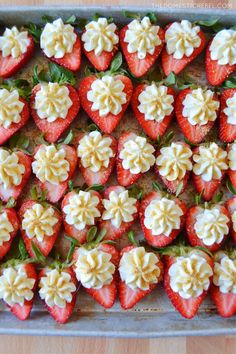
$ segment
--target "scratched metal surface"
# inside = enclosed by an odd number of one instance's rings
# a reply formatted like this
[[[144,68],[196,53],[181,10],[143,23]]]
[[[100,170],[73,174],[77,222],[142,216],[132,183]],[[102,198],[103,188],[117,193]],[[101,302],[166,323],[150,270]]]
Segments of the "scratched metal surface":
[[[175,311],[160,285],[133,309],[128,311],[123,311],[117,301],[113,308],[105,310],[100,306],[81,289],[78,291],[76,308],[69,322],[64,325],[56,324],[37,298],[29,320],[20,322],[11,315],[4,305],[0,304],[0,334],[64,335],[85,336],[146,337],[153,337],[191,335],[211,335],[236,333],[236,318],[226,319],[220,318],[216,313],[215,308],[210,299],[206,299],[202,305],[197,316],[191,320],[185,320]],[[46,13],[54,18],[61,17],[65,19],[73,14],[82,18],[91,18],[96,11],[106,16],[112,16],[119,25],[129,21],[121,15],[121,9],[112,7],[89,8],[75,7],[35,7],[7,8],[1,7],[0,12],[0,25],[21,25],[29,20],[40,24],[42,15]],[[224,24],[234,24],[236,11],[188,9],[165,9],[157,8],[159,23],[163,25],[169,22],[185,18],[193,21],[197,19],[203,20],[221,17]],[[116,138],[127,128],[138,134],[142,132],[130,108],[129,108],[113,134]],[[187,67],[186,72],[200,85],[206,85],[204,70],[204,56],[201,56]],[[16,76],[30,80],[32,74],[32,70],[36,62],[39,68],[47,67],[48,62],[38,50],[37,54],[23,70]],[[138,183],[146,192],[151,191],[153,180],[158,180],[154,172],[150,171],[143,176]],[[31,120],[22,131],[33,140],[37,137],[39,131]],[[88,123],[88,116],[81,110],[71,127],[85,127]],[[194,189],[190,180],[186,191],[180,196],[189,206],[193,203],[192,198]],[[175,130],[175,140],[184,139],[174,119],[168,130]],[[63,232],[56,245],[61,252],[65,252],[68,248],[67,242],[63,240]],[[141,240],[143,236],[138,221],[133,229]],[[216,139],[216,129],[213,128],[206,140]],[[82,177],[77,169],[74,180],[79,183],[83,183]],[[83,69],[87,63],[83,57],[83,65],[79,72],[77,86],[83,73]],[[118,248],[123,246],[127,243],[125,235],[119,242]],[[116,173],[110,179],[108,185],[116,183]],[[142,9],[135,8],[135,12],[142,12]],[[27,197],[27,190],[23,198]],[[152,10],[156,10],[152,8],[144,11]],[[158,60],[156,67],[160,64]],[[226,192],[224,198],[228,197]]]

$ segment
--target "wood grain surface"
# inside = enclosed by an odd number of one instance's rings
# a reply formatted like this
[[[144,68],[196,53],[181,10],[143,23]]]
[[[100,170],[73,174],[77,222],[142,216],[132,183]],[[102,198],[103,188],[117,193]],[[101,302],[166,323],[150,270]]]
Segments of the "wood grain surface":
[[[170,354],[232,354],[236,353],[236,336],[202,337],[188,337],[161,339],[123,339],[101,338],[86,338],[54,337],[4,336],[0,336],[0,354],[98,354]],[[212,0],[208,1],[196,0],[176,0],[172,1],[158,0],[154,1],[144,0],[73,0],[66,1],[62,0],[0,0],[0,6],[9,5],[54,5],[64,4],[69,5],[74,4],[79,5],[83,4],[90,5],[118,5],[149,6],[162,7],[160,6],[171,7],[198,7],[213,8],[236,9],[236,0]]]

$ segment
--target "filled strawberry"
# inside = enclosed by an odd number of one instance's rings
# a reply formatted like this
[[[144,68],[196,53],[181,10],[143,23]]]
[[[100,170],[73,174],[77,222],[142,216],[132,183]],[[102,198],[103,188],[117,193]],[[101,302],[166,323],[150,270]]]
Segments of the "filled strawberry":
[[[155,167],[155,171],[160,177],[167,189],[170,193],[175,194],[178,190],[178,194],[182,193],[185,189],[187,185],[190,173],[192,169],[192,164],[191,160],[192,156],[192,152],[190,146],[186,143],[179,141],[173,142],[168,146],[161,147],[157,154],[156,162]]]
[[[119,271],[120,279],[118,287],[119,291],[119,296],[121,307],[126,310],[132,308],[140,301],[151,292],[161,282],[163,275],[163,265],[157,252],[150,252],[146,251],[144,247],[140,247],[134,245],[130,246],[127,246],[121,250],[121,256],[119,266]]]
[[[99,228],[106,230],[105,239],[114,240],[121,237],[125,233],[131,228],[138,216],[139,202],[136,198],[130,196],[128,190],[121,186],[115,185],[117,186],[109,186],[105,191],[103,195],[102,203],[104,209],[101,216],[101,220],[99,222]]]
[[[197,192],[204,200],[209,201],[212,199],[221,183],[228,168],[227,152],[222,148],[213,142],[206,145],[202,145],[193,149],[193,171],[192,176],[194,185]]]
[[[148,71],[156,61],[161,52],[164,45],[164,32],[162,28],[156,25],[152,24],[149,17],[147,15],[141,19],[135,19],[127,25],[120,30],[120,45],[131,73],[137,77],[140,77],[146,74]]]
[[[101,17],[87,23],[81,37],[83,49],[84,53],[93,66],[99,71],[103,71],[107,70],[114,56],[118,49],[119,39],[118,33],[118,29],[116,25],[112,19],[108,19]]]
[[[205,298],[212,281],[213,269],[213,262],[210,256],[203,251],[189,247],[177,246],[169,248],[166,252],[165,260],[164,281],[164,287],[167,295],[178,312],[185,318],[190,319],[196,315],[201,304]]]
[[[73,177],[77,164],[77,157],[76,152],[74,148],[70,146],[65,144],[55,145],[47,145],[41,144],[35,148],[34,155],[34,159],[32,165],[32,169],[37,178],[37,183],[42,190],[46,192],[46,197],[50,202],[54,203],[60,200],[68,187],[68,181]]]
[[[117,168],[117,177],[118,183],[122,186],[127,186],[131,185],[135,182],[146,172],[154,165],[155,161],[154,153],[155,151],[154,147],[149,143],[145,137],[139,136],[132,132],[127,131],[121,134],[118,140],[118,150],[116,166]]]
[[[96,224],[101,215],[102,209],[102,198],[98,191],[91,190],[87,191],[79,190],[80,191],[73,190],[65,195],[62,201],[61,208],[63,215],[63,221],[66,234],[79,241],[80,244],[86,242],[86,239],[89,229]]]
[[[3,206],[1,206],[0,217],[0,259],[1,259],[7,254],[10,249],[12,242],[16,235],[18,230],[19,230],[20,224],[16,211],[12,208],[7,205]]]
[[[145,132],[151,139],[155,140],[164,135],[165,132],[170,123],[174,113],[174,105],[175,93],[173,89],[164,85],[160,84],[153,83],[151,84],[141,84],[137,86],[134,90],[133,95],[131,101],[132,108],[137,119],[139,123]]]
[[[74,263],[73,268],[76,275],[77,279],[82,285],[87,293],[94,298],[95,301],[105,308],[111,308],[114,304],[117,292],[117,268],[119,264],[119,253],[114,246],[103,242],[99,243],[102,239],[99,234],[95,240],[92,238],[96,235],[92,231],[93,236],[90,241],[90,233],[88,233],[88,242],[84,245],[75,249],[73,256]]]
[[[180,22],[175,22],[168,24],[165,29],[165,34],[164,38],[166,45],[162,52],[161,61],[162,59],[162,67],[165,74],[167,76],[172,72],[178,74],[203,51],[206,42],[204,33],[201,31],[200,27],[192,23],[187,20],[183,20]]]
[[[230,251],[220,251],[214,254],[214,268],[213,283],[210,290],[211,297],[215,304],[218,312],[220,316],[228,318],[236,314],[236,257],[235,250]]]
[[[228,149],[228,175],[233,186],[236,190],[236,143],[233,143],[229,145],[227,151]]]
[[[33,55],[34,49],[34,43],[33,39],[29,33],[25,30],[19,31],[15,25],[11,28],[6,28],[2,36],[0,36],[0,77],[5,78],[12,76],[16,73],[30,60]]]
[[[206,204],[202,205],[196,205],[190,208],[187,213],[186,222],[186,229],[187,235],[189,242],[193,247],[197,246],[204,247],[213,252],[219,250],[224,243],[228,237],[230,226],[230,215],[228,211],[225,206],[218,204]]]
[[[231,222],[230,233],[235,243],[236,243],[236,196],[233,197],[226,201],[226,207],[229,213],[231,218]]]
[[[228,76],[236,70],[236,62],[235,45],[236,31],[232,29],[223,29],[217,33],[209,43],[206,50],[205,66],[206,74],[207,79],[210,84],[215,86],[220,85],[225,81]]]
[[[219,136],[222,141],[230,143],[236,140],[236,113],[235,109],[236,101],[236,88],[230,88],[232,89],[227,89],[223,91],[220,97],[220,108],[221,106],[220,115],[220,119]]]
[[[5,148],[0,148],[0,199],[6,203],[12,196],[16,201],[22,192],[30,177],[31,173],[31,157],[19,150],[14,151],[8,150]]]
[[[64,23],[61,18],[59,18],[51,23],[47,23],[43,29],[40,38],[40,46],[45,56],[52,61],[72,71],[78,71],[80,67],[81,61],[81,44],[80,39],[73,26]]]
[[[175,105],[175,112],[178,123],[184,135],[191,143],[196,144],[201,142],[211,130],[217,117],[219,110],[220,104],[216,93],[209,89],[204,89],[199,87],[195,89],[188,88],[181,91],[177,97]]]
[[[95,75],[91,75],[86,77],[81,80],[78,92],[82,108],[100,129],[105,133],[110,134],[116,127],[123,116],[130,102],[133,91],[133,86],[131,81],[127,76],[120,74],[114,74],[107,72],[102,77],[98,77]]]
[[[90,186],[96,184],[104,185],[108,180],[113,170],[115,163],[117,151],[117,143],[116,139],[112,136],[107,134],[102,135],[100,132],[95,130],[89,133],[83,133],[78,136],[77,154],[78,158],[79,167],[82,174],[86,183]]]

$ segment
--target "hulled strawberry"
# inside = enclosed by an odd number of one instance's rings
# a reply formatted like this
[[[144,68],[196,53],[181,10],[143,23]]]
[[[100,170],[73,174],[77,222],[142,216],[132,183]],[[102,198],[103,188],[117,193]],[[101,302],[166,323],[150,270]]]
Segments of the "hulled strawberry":
[[[129,104],[133,90],[133,86],[131,80],[127,77],[123,75],[110,72],[106,72],[102,77],[98,77],[95,75],[91,75],[83,78],[80,84],[78,92],[82,108],[100,129],[105,133],[110,134],[116,127],[123,116]]]
[[[233,186],[236,190],[236,143],[233,143],[229,145],[227,151],[228,149],[228,167],[229,167],[228,171],[228,175]]]
[[[175,112],[178,123],[185,137],[192,143],[196,144],[201,142],[205,137],[209,133],[213,126],[218,114],[220,104],[216,94],[212,90],[208,89],[199,88],[195,89],[187,88],[180,92],[176,99],[175,108]]]
[[[30,177],[31,173],[31,157],[19,150],[14,151],[8,150],[4,148],[0,148],[0,199],[6,202],[12,197],[17,200],[28,181]]]
[[[63,215],[63,221],[66,234],[74,238],[80,242],[80,243],[84,243],[86,240],[87,234],[90,228],[96,224],[101,215],[102,209],[102,198],[100,194],[96,191],[92,190],[86,191],[81,190],[77,192],[74,190],[65,195],[62,201],[61,208]]]
[[[150,245],[156,247],[163,247],[169,244],[176,238],[183,228],[185,223],[187,208],[184,202],[177,198],[168,198],[163,192],[159,191],[151,191],[142,201],[140,207],[139,213],[140,221],[145,238]]]
[[[0,36],[0,77],[5,78],[12,76],[24,66],[31,58],[33,54],[34,50],[34,42],[32,36],[28,32],[24,30],[20,31],[14,25],[12,28],[6,28],[2,36]]]
[[[128,131],[121,134],[118,141],[118,150],[116,166],[117,168],[117,177],[118,183],[122,186],[127,186],[131,185],[135,182],[146,172],[154,165],[155,161],[154,153],[155,149],[150,143],[148,143],[146,138],[139,136],[134,133]]]
[[[194,185],[198,194],[200,194],[204,200],[209,201],[212,199],[221,183],[224,176],[228,168],[227,159],[227,152],[223,149],[213,142],[208,144],[197,147],[193,149],[193,162],[194,160],[193,168],[193,172],[192,176]]]
[[[101,220],[99,222],[99,228],[106,230],[105,239],[114,240],[120,237],[129,230],[132,226],[135,220],[138,216],[139,202],[136,198],[129,196],[129,190],[126,190],[124,187],[116,185],[118,186],[109,186],[104,192],[102,201],[104,209],[101,216]]]
[[[120,30],[120,45],[131,73],[137,77],[140,77],[146,74],[151,67],[156,61],[161,52],[164,45],[164,32],[162,28],[156,25],[152,24],[149,17],[147,15],[141,19],[135,19],[127,25]]]
[[[235,107],[234,109],[236,102],[236,88],[230,88],[232,89],[227,89],[223,91],[220,97],[221,108],[220,113],[220,119],[219,124],[220,122],[219,135],[220,139],[224,142],[233,142],[236,138],[236,120]]]
[[[42,190],[46,192],[46,196],[49,201],[53,203],[59,201],[67,189],[68,187],[68,181],[72,178],[76,168],[77,164],[77,157],[76,152],[74,148],[70,146],[65,144],[55,145],[46,145],[42,144],[37,146],[34,152],[34,160],[32,164],[33,173],[37,176],[37,183]]]
[[[236,31],[232,29],[223,29],[217,33],[209,43],[206,50],[205,67],[206,71],[206,75],[208,82],[212,85],[221,85],[230,74],[236,70],[236,58],[234,44],[236,36]]]
[[[74,262],[73,267],[75,273],[78,281],[81,283],[87,293],[93,297],[99,304],[105,308],[111,308],[114,304],[117,292],[117,268],[119,264],[119,253],[113,245],[100,242],[105,234],[102,230],[95,241],[94,239],[96,232],[91,231],[88,235],[88,243],[76,249],[73,255]]]
[[[78,136],[78,140],[77,153],[79,165],[80,170],[84,178],[86,183],[90,186],[96,184],[104,185],[108,180],[113,170],[115,163],[117,151],[117,141],[113,136],[105,134],[103,135],[98,131],[93,131],[89,133],[83,133]]]
[[[226,240],[228,236],[230,225],[230,215],[225,206],[218,204],[207,204],[203,206],[197,205],[190,208],[187,213],[186,222],[186,229],[187,235],[189,242],[192,246],[199,246],[204,247],[213,252],[219,250],[223,244]]]
[[[230,215],[232,223],[231,221],[230,235],[231,234],[234,241],[236,244],[236,196],[233,197],[226,201],[226,207]]]
[[[40,38],[40,46],[45,56],[52,61],[72,71],[78,71],[80,67],[81,61],[81,44],[80,39],[73,26],[69,24],[64,24],[61,18],[59,18],[51,23],[47,23],[43,29]]]
[[[18,230],[19,230],[20,225],[18,217],[16,211],[8,205],[9,203],[7,205],[3,206],[1,206],[0,213],[0,259],[2,259],[7,253],[10,249],[12,242],[16,235]]]
[[[215,304],[217,308],[218,313],[223,317],[230,317],[236,314],[236,259],[235,250],[231,251],[220,251],[214,254],[214,270],[213,283],[210,290],[211,297]]]
[[[161,58],[162,62],[162,67],[165,74],[167,76],[172,72],[178,74],[203,51],[206,42],[204,33],[201,31],[200,27],[192,23],[187,20],[183,20],[180,22],[174,22],[168,25],[165,29],[165,35],[164,37],[166,44],[165,48],[163,49]]]
[[[118,29],[116,25],[111,18],[107,19],[102,17],[99,17],[87,23],[81,37],[83,49],[84,53],[93,66],[99,71],[103,71],[107,70],[114,56],[118,49],[119,39],[118,33]]]
[[[155,171],[160,177],[169,192],[175,194],[178,189],[178,194],[182,193],[186,188],[190,173],[192,169],[192,161],[191,163],[192,152],[189,145],[183,142],[173,142],[168,146],[161,147],[161,148],[157,153],[157,155],[155,167]]]
[[[126,310],[132,308],[141,300],[151,292],[158,284],[162,280],[163,274],[163,265],[158,254],[153,252],[147,252],[144,247],[139,247],[134,245],[132,246],[128,246],[122,249],[119,267],[120,281],[118,286],[119,292],[119,296],[121,307]]]
[[[210,256],[206,252],[189,247],[176,246],[166,249],[164,277],[164,287],[167,295],[178,312],[184,317],[188,319],[192,318],[196,315],[201,304],[205,298],[208,290],[212,281],[213,269],[213,262]]]
[[[137,119],[140,124],[145,132],[151,139],[155,140],[164,135],[165,132],[173,116],[174,112],[174,103],[175,93],[173,89],[164,85],[159,85],[155,83],[149,84],[141,84],[137,86],[134,90],[133,95],[131,101],[132,108]]]

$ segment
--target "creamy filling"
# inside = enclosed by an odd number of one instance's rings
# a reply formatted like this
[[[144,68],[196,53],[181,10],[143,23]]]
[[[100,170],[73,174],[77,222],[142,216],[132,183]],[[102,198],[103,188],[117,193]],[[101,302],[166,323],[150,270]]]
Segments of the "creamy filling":
[[[6,28],[2,36],[0,36],[0,50],[2,53],[2,57],[5,58],[9,56],[11,56],[15,59],[19,58],[21,55],[27,52],[27,49],[30,43],[30,40],[28,36],[28,32],[26,31],[21,31],[21,32],[17,29],[18,28],[14,26],[11,28]]]
[[[231,29],[224,29],[220,31],[215,35],[209,48],[210,52],[210,56],[212,60],[217,60],[218,64],[221,65],[232,65],[236,64],[236,31]]]
[[[9,151],[2,148],[0,148],[0,185],[2,185],[4,189],[7,189],[21,184],[23,176],[25,172],[25,166],[19,162],[19,160],[18,155],[14,152],[9,152]]]

